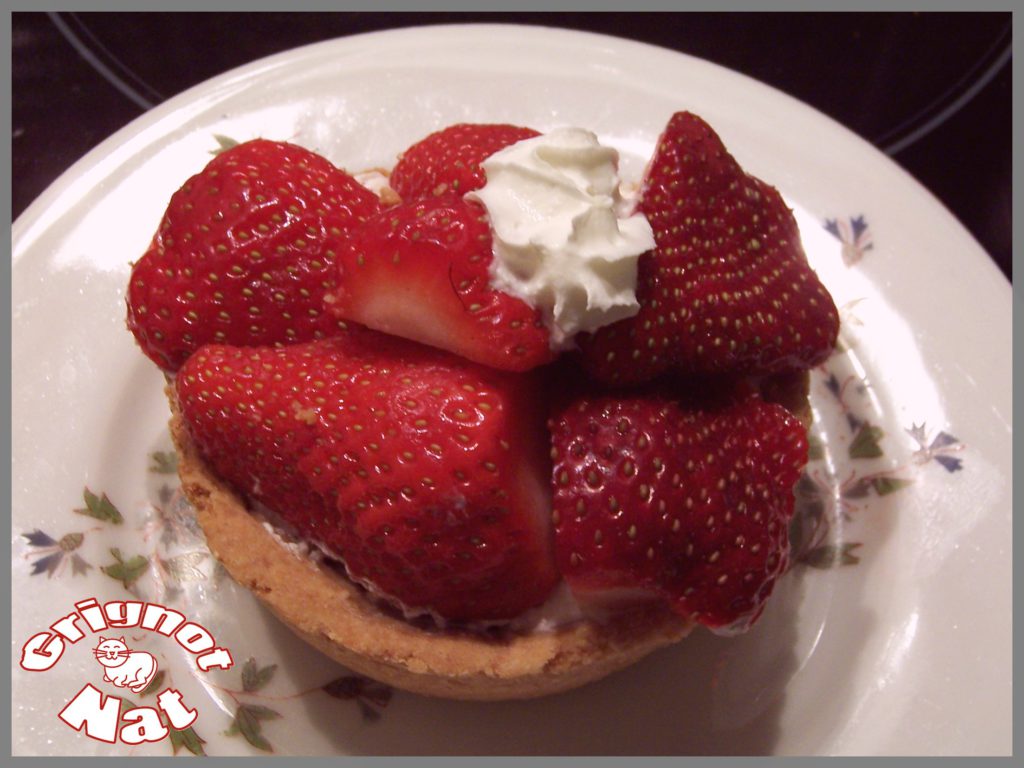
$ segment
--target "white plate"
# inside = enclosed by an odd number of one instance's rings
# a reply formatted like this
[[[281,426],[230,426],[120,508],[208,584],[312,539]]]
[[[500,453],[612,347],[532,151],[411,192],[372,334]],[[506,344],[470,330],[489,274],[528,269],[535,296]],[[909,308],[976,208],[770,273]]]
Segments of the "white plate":
[[[65,173],[15,224],[13,231],[14,409],[13,564],[13,731],[15,754],[168,754],[169,741],[138,747],[104,744],[72,730],[55,715],[87,682],[115,695],[88,649],[98,638],[89,634],[45,674],[19,668],[21,645],[88,597],[165,602],[205,625],[238,661],[233,669],[196,678],[189,655],[163,636],[136,630],[125,642],[154,654],[166,678],[199,713],[194,728],[208,754],[255,754],[261,738],[278,753],[419,754],[938,754],[1009,753],[1011,741],[1010,286],[964,229],[914,181],[866,143],[803,104],[737,74],[686,56],[621,40],[564,31],[505,27],[443,27],[365,35],[307,47],[254,63],[190,90],[130,124]],[[550,700],[485,706],[431,701],[364,685],[299,642],[213,567],[153,452],[169,450],[162,376],[138,351],[124,325],[124,290],[131,260],[142,254],[172,190],[206,163],[219,135],[284,139],[311,147],[351,170],[391,164],[397,152],[431,130],[462,120],[588,126],[623,152],[625,173],[638,173],[668,115],[683,108],[705,116],[747,169],[778,186],[797,211],[809,257],[842,308],[844,348],[815,374],[813,400],[825,448],[809,467],[799,515],[823,523],[753,633],[731,641],[703,632],[603,682]],[[86,488],[109,497],[123,516],[121,524],[76,514]],[[850,564],[823,568],[838,550]],[[229,731],[240,706],[245,733]],[[320,687],[341,677],[330,696]]]

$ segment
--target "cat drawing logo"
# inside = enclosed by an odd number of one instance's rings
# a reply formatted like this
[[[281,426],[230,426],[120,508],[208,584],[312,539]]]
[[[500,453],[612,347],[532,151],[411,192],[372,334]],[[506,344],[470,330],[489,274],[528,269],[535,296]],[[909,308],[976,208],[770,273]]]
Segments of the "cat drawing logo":
[[[104,680],[112,683],[116,686],[127,688],[136,693],[141,693],[148,685],[157,671],[157,662],[153,655],[144,651],[133,651],[127,647],[123,636],[117,639],[100,637],[94,652],[96,659],[104,668]]]
[[[196,673],[203,675],[215,669],[230,669],[234,663],[231,652],[218,644],[210,631],[172,607],[135,600],[100,601],[92,597],[74,603],[74,608],[28,639],[21,649],[20,668],[27,672],[41,673],[52,669],[71,647],[93,634],[99,639],[84,645],[103,669],[103,681],[136,694],[152,694],[152,706],[134,705],[87,682],[56,715],[66,725],[90,738],[111,744],[122,743],[134,746],[146,742],[155,742],[168,737],[172,729],[178,731],[190,728],[198,716],[198,711],[186,704],[180,691],[170,685],[163,687],[164,681],[170,682],[170,674],[158,674],[157,658],[149,652],[130,649],[122,632],[132,627],[161,642],[173,641],[176,646],[192,655]]]

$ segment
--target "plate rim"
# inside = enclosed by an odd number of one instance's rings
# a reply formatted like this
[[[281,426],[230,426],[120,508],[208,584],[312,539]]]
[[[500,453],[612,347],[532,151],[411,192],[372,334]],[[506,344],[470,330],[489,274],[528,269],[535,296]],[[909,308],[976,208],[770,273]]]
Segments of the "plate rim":
[[[12,262],[17,262],[18,246],[23,234],[45,209],[59,199],[69,180],[80,176],[110,154],[110,149],[129,136],[137,135],[178,111],[183,104],[193,101],[197,94],[268,71],[299,56],[308,56],[334,48],[342,50],[402,37],[416,39],[444,34],[462,38],[483,34],[507,35],[527,31],[560,37],[572,42],[612,45],[620,48],[641,50],[650,55],[682,60],[771,94],[774,100],[783,100],[790,108],[805,111],[828,124],[830,131],[858,144],[916,188],[915,192],[939,208],[989,265],[994,276],[998,275],[1008,288],[1012,282],[1002,273],[991,256],[966,227],[932,192],[898,163],[850,128],[813,106],[763,81],[706,59],[659,45],[607,34],[556,26],[482,22],[472,23],[407,26],[337,37],[302,45],[242,64],[187,88],[137,117],[104,139],[56,178],[12,223]]]

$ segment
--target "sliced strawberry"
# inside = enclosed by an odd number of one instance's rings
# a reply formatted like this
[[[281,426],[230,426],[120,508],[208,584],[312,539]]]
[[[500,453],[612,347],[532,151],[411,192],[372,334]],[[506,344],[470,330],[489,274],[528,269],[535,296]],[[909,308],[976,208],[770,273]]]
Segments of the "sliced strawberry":
[[[552,422],[555,534],[557,563],[572,589],[583,596],[633,589],[668,600],[676,611],[712,627],[742,628],[755,621],[788,559],[788,525],[794,506],[794,486],[807,459],[806,433],[799,421],[780,406],[750,398],[712,409],[686,409],[674,401],[637,396],[620,399],[609,397],[578,400],[562,410]]]
[[[351,230],[379,209],[378,197],[325,159],[301,147],[265,140],[253,140],[224,151],[174,193],[149,249],[133,267],[127,296],[128,324],[145,353],[164,370],[175,371],[193,351],[208,342],[255,345],[298,342],[338,334],[345,328],[322,310],[323,293],[335,284],[334,257],[338,244]]]
[[[453,352],[473,361],[505,370],[524,371],[551,360],[553,355],[540,313],[521,300],[491,287],[489,269],[493,258],[491,234],[484,210],[478,204],[448,196],[403,203],[367,221],[339,254],[337,289],[326,298],[328,308],[337,317]]]
[[[528,128],[504,124],[457,124],[431,134],[408,149],[401,157],[390,175],[391,186],[405,201],[444,195],[461,195],[483,186],[487,179],[479,164],[492,154],[516,142],[537,136],[538,132]]]
[[[508,619],[543,601],[558,579],[552,552],[547,434],[534,377],[499,372],[420,345],[368,332],[358,335],[278,348],[242,348],[211,345],[199,350],[181,369],[175,381],[181,412],[194,440],[213,470],[247,495],[276,511],[304,536],[342,557],[351,576],[414,611],[431,611],[451,621]]]
[[[655,235],[656,249],[639,260],[637,296],[641,307],[638,315],[603,328],[580,342],[587,368],[602,381],[627,384],[649,380],[670,369],[699,373],[736,371],[762,373],[809,368],[823,361],[833,349],[838,331],[838,314],[832,299],[806,261],[795,219],[776,189],[745,173],[706,122],[688,112],[674,115],[660,138],[642,186],[639,210],[648,217]]]

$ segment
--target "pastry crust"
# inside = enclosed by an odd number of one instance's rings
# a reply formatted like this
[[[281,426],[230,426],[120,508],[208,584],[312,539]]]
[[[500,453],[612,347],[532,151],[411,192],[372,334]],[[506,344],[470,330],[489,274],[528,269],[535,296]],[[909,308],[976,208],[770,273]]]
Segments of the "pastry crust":
[[[283,544],[248,508],[240,496],[213,474],[200,456],[178,412],[173,386],[166,388],[172,411],[170,429],[178,454],[182,489],[193,505],[211,551],[238,583],[250,590],[299,637],[352,670],[392,686],[428,696],[472,700],[527,699],[561,692],[595,681],[632,664],[653,651],[682,639],[691,631],[692,623],[659,605],[645,605],[617,615],[605,623],[585,619],[550,631],[515,634],[510,631],[494,634],[422,628],[384,610],[361,589],[324,561],[300,556]]]

